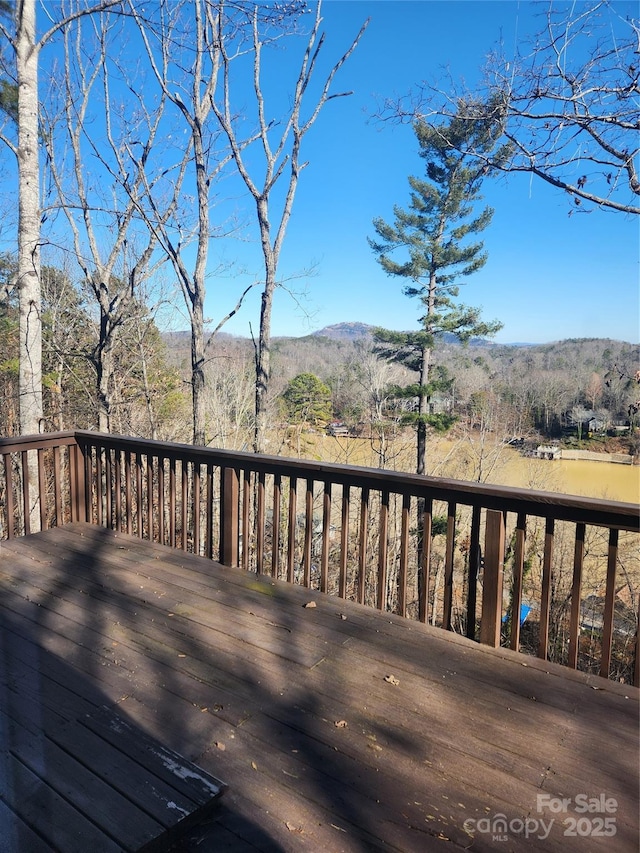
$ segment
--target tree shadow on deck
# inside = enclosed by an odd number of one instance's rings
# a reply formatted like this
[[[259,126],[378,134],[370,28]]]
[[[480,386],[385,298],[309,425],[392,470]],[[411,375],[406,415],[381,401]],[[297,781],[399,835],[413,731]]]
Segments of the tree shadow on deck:
[[[634,803],[634,783],[629,773],[633,750],[606,756],[574,737],[572,729],[577,700],[569,681],[509,662],[443,634],[414,629],[350,603],[228,569],[190,555],[93,527],[78,525],[28,538],[10,547],[15,560],[0,551],[2,590],[0,611],[8,622],[5,637],[22,639],[29,654],[39,655],[37,667],[10,650],[14,680],[32,671],[55,680],[94,705],[109,704],[133,724],[225,781],[230,787],[214,820],[192,829],[176,851],[261,850],[358,851],[485,847],[465,833],[464,821],[498,811],[519,819],[535,813],[537,791],[558,792],[568,785],[603,785],[615,796],[615,785]],[[554,742],[560,751],[579,748],[574,780],[564,771],[556,777]],[[604,701],[589,725],[595,736],[607,707]],[[621,826],[617,841],[633,838],[632,827]]]
[[[96,529],[83,541],[80,535],[60,542],[58,530],[0,544],[0,848],[5,853],[44,853],[57,837],[62,853],[117,850],[114,839],[127,837],[127,826],[131,831],[127,848],[135,850],[153,829],[163,836],[153,850],[166,850],[188,831],[192,838],[202,838],[201,823],[215,833],[215,849],[249,850],[242,838],[251,838],[258,848],[277,853],[283,849],[249,816],[236,814],[232,804],[212,800],[197,822],[184,818],[178,834],[162,825],[157,814],[125,810],[128,780],[113,779],[112,769],[71,743],[77,734],[76,721],[98,714],[101,709],[111,709],[144,749],[149,745],[149,736],[186,754],[194,739],[172,700],[171,683],[166,684],[167,662],[146,657],[142,644],[136,649],[134,640],[121,662],[118,649],[126,645],[124,633],[141,617],[139,602],[131,601],[131,583],[105,560],[106,552],[118,546],[108,532]],[[136,720],[128,711],[134,707],[170,724],[172,732],[181,728],[183,736],[163,738],[162,725],[146,726],[144,714]],[[143,694],[158,679],[164,688],[153,697],[152,712],[133,696],[139,690],[138,673]],[[185,809],[179,779],[173,807]],[[68,776],[86,773],[86,791]],[[144,773],[130,780],[130,786],[142,785]],[[86,823],[99,825],[96,844],[93,826],[87,835]],[[166,646],[167,661],[173,655]]]

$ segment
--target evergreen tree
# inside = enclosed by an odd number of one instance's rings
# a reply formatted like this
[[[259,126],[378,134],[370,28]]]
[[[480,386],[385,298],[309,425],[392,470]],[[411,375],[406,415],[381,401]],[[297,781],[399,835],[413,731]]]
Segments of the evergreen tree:
[[[330,420],[332,412],[331,401],[331,390],[316,375],[309,373],[304,373],[296,376],[289,383],[283,395],[289,419],[293,423],[310,423],[315,425],[321,422]]]
[[[418,374],[417,382],[394,390],[395,396],[418,399],[417,411],[406,413],[405,420],[417,426],[417,474],[425,473],[427,427],[446,430],[453,421],[452,416],[430,413],[430,400],[436,391],[446,389],[451,382],[443,371],[433,369],[433,350],[446,334],[466,343],[472,337],[493,335],[502,327],[498,322],[482,322],[479,310],[456,302],[460,281],[483,267],[487,258],[481,242],[466,240],[486,229],[494,212],[487,206],[477,214],[476,203],[481,200],[480,188],[487,171],[467,156],[466,151],[482,149],[487,153],[494,150],[500,129],[482,118],[469,120],[470,104],[462,104],[458,114],[446,126],[418,121],[414,127],[420,147],[420,156],[426,160],[426,178],[409,177],[411,199],[407,211],[395,206],[393,225],[379,218],[373,220],[378,239],[369,242],[382,268],[391,276],[398,276],[408,281],[403,293],[420,301],[420,330],[404,333],[378,329],[376,335],[378,352],[388,359],[402,364]]]

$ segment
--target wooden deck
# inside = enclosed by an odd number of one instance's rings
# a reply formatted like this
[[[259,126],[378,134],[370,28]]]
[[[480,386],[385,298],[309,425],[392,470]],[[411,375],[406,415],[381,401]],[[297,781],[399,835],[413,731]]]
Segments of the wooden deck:
[[[317,593],[241,572],[172,549],[88,525],[76,524],[0,544],[0,729],[4,759],[0,767],[0,828],[10,820],[7,756],[15,752],[12,730],[1,723],[18,701],[28,710],[25,726],[45,729],[55,715],[68,718],[108,708],[143,738],[155,738],[229,785],[213,815],[191,829],[176,851],[426,851],[438,849],[502,850],[636,850],[638,845],[638,690],[505,651],[482,647],[460,637]],[[58,801],[41,794],[33,808],[54,810]],[[107,801],[103,808],[117,824],[126,819]]]

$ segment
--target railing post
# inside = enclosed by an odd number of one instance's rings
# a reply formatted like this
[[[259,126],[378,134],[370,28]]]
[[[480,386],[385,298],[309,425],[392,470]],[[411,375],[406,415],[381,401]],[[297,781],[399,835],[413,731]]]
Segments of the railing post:
[[[232,468],[224,468],[222,474],[222,483],[220,512],[221,516],[220,561],[224,566],[237,567],[239,554],[238,546],[239,538],[239,470]],[[243,545],[247,547],[248,542]]]
[[[81,447],[77,441],[69,447],[70,481],[71,491],[70,495],[71,505],[71,520],[83,522],[88,521],[85,467],[85,447]]]
[[[482,610],[480,637],[480,643],[499,648],[500,643],[503,588],[503,578],[505,535],[505,526],[503,513],[499,511],[487,510],[486,518],[484,568],[483,575]]]

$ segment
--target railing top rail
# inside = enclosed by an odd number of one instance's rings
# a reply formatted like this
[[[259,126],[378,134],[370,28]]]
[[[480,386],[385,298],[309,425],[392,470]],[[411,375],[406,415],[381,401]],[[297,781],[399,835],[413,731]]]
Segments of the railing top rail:
[[[0,454],[19,451],[53,447],[63,445],[67,446],[77,444],[76,431],[65,431],[63,432],[47,433],[5,437],[0,437]]]
[[[640,530],[640,507],[636,504],[503,486],[427,476],[366,467],[286,458],[243,451],[235,451],[79,430],[79,431],[0,439],[0,453],[75,443],[82,445],[132,451],[167,458],[186,459],[204,464],[211,463],[218,466],[335,483],[339,485],[366,486],[376,489],[466,505],[584,523],[636,532]]]

